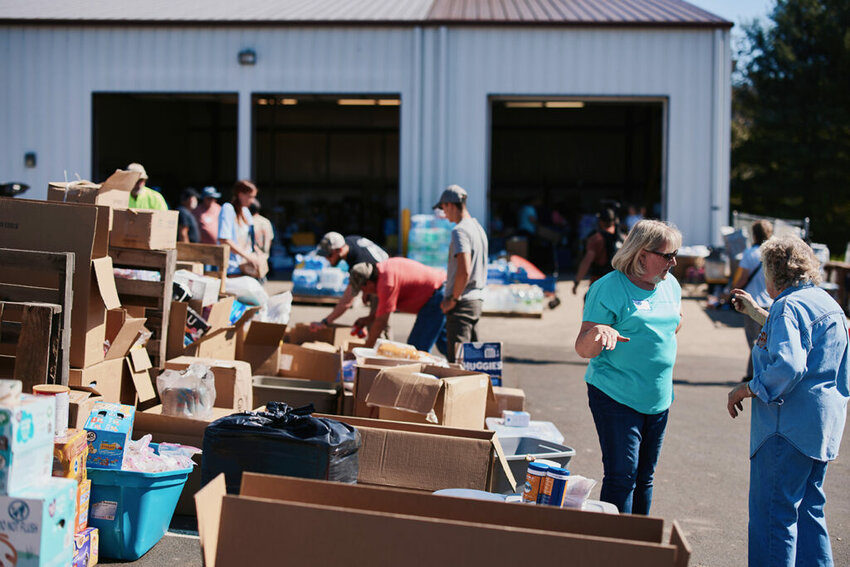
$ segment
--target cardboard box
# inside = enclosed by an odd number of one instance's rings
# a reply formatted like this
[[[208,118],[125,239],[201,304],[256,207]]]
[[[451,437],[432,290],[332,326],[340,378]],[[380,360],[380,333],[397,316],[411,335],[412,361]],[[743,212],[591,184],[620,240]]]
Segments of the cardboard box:
[[[280,360],[277,375],[284,377],[298,378],[335,383],[341,381],[342,360],[343,356],[341,350],[334,352],[327,352],[308,348],[283,342],[280,346]]]
[[[193,273],[199,275],[204,275],[204,262],[183,261],[179,260],[176,263],[176,270],[185,270]]]
[[[484,565],[525,565],[531,553],[534,557],[559,558],[583,567],[609,567],[616,564],[637,567],[685,567],[691,553],[678,525],[674,521],[670,543],[663,543],[663,520],[631,515],[611,515],[548,507],[483,501],[413,493],[403,490],[307,480],[288,477],[245,473],[239,495],[226,495],[223,475],[213,480],[196,496],[201,544],[205,566],[254,565],[279,556],[294,564],[323,565],[404,565],[410,567],[465,564]],[[333,545],[315,545],[315,533],[325,533],[329,526],[346,526],[343,530],[334,530]]]
[[[176,248],[178,211],[166,210],[131,209],[116,209],[113,213],[113,222],[110,240],[110,246],[150,250],[164,250]]]
[[[2,542],[4,558],[11,555],[17,557],[17,565],[70,565],[74,550],[74,523],[77,482],[71,479],[57,478],[49,478],[42,483],[29,488],[15,496],[0,496],[0,538]]]
[[[355,368],[354,398],[354,416],[377,419],[379,408],[376,406],[368,406],[366,403],[366,398],[377,374],[388,366],[379,363],[377,364],[357,364]],[[418,372],[422,367],[419,363],[409,363],[404,366],[414,372]]]
[[[106,360],[83,369],[71,368],[69,372],[69,383],[72,388],[85,388],[97,393],[107,402],[120,403],[122,398],[122,389],[126,389],[123,382],[125,363],[124,359],[116,359]],[[78,412],[77,423],[82,419],[84,427],[91,409],[90,407],[86,413]],[[87,404],[93,407],[93,403]]]
[[[207,365],[211,370],[215,378],[215,386],[216,392],[215,407],[230,408],[240,411],[248,411],[253,408],[252,379],[251,367],[247,362],[241,361],[211,359],[185,356],[181,356],[166,362],[165,369],[182,371],[188,368],[191,364],[198,363]]]
[[[244,335],[237,345],[237,358],[246,361],[250,364],[252,373],[256,375],[277,375],[281,360],[281,352],[280,347],[286,331],[286,325],[256,321],[252,321]]]
[[[70,365],[81,369],[104,359],[103,345],[105,336],[106,310],[119,307],[120,303],[115,287],[111,261],[108,257],[109,232],[111,208],[102,206],[16,199],[0,199],[0,247],[5,248],[75,253],[75,267],[73,279],[73,297]],[[44,274],[23,270],[4,269],[0,275],[0,281],[37,286]]]
[[[172,359],[183,356],[232,360],[235,358],[238,333],[260,308],[252,306],[246,310],[235,324],[230,325],[230,316],[234,299],[231,295],[212,305],[207,316],[207,323],[210,329],[200,339],[192,343],[185,343],[188,308],[188,304],[184,302],[172,302],[169,323],[167,343],[167,358]]]
[[[335,347],[345,348],[347,342],[352,339],[351,331],[353,327],[344,325],[332,324],[323,329],[312,331],[309,324],[303,323],[298,323],[287,331],[285,341],[294,345],[301,345],[307,342],[321,342],[330,344]]]
[[[494,386],[502,386],[502,370],[503,366],[502,353],[502,342],[471,342],[457,345],[456,361],[466,370],[485,373],[489,375]]]
[[[496,434],[491,431],[460,429],[440,426],[336,416],[323,416],[351,425],[360,432],[362,443],[359,453],[358,483],[427,491],[431,492],[445,488],[466,488],[488,491],[505,481],[510,487],[516,484]]]
[[[86,469],[85,464],[87,459],[88,447],[85,429],[68,429],[63,437],[54,438],[52,475],[55,477],[70,478],[81,481],[86,479]]]
[[[99,554],[99,533],[97,528],[86,528],[83,532],[75,534],[74,539],[75,539],[74,554],[72,567],[93,567],[98,564]]]
[[[488,399],[486,417],[502,417],[503,410],[518,411],[524,411],[525,407],[525,394],[523,390],[516,388],[508,388],[495,386],[492,388],[494,397]]]
[[[68,427],[72,429],[83,429],[93,406],[98,401],[104,401],[103,397],[97,389],[92,387],[68,384],[71,390],[69,394],[69,420]]]
[[[61,182],[50,182],[48,186],[47,200],[101,205],[125,209],[129,206],[130,193],[140,176],[139,172],[121,170],[117,170],[101,184],[96,184],[89,181]]]
[[[483,429],[488,397],[492,397],[491,383],[487,375],[468,371],[427,365],[422,365],[421,370],[413,370],[409,366],[386,368],[378,373],[365,399],[366,405],[379,407],[378,418],[421,423],[433,423],[454,427],[473,429]],[[437,380],[423,376],[423,374],[436,376]]]
[[[97,402],[94,407],[86,423],[87,438],[89,445],[89,453],[86,466],[91,468],[110,469],[121,469],[126,445],[130,439],[135,415],[135,408],[131,406],[106,402]]]
[[[53,457],[53,440],[55,421],[55,398],[51,396],[35,396],[22,393],[20,403],[10,406],[0,406],[0,437],[4,442],[0,447],[0,494],[18,494],[29,487],[44,481],[51,476]]]
[[[201,420],[183,417],[162,415],[162,406],[158,405],[147,410],[136,412],[133,435],[137,439],[147,434],[152,435],[152,441],[158,443],[176,443],[202,449],[204,436],[206,428],[212,421],[237,412],[233,409],[213,408],[213,416],[208,420]],[[193,458],[197,464],[189,475],[175,510],[176,515],[196,515],[194,496],[201,486],[201,454],[196,454]]]

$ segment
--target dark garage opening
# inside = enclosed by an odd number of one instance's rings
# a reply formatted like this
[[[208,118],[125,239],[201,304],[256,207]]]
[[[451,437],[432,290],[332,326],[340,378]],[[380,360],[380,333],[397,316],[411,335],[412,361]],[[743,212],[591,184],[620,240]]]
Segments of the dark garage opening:
[[[328,230],[365,236],[393,251],[397,250],[399,155],[399,118],[400,100],[397,95],[311,95],[254,94],[253,101],[254,170],[264,207],[273,206],[276,224],[284,241],[293,233],[312,233],[317,240]]]
[[[618,202],[621,206],[621,218],[625,218],[627,205],[645,208],[647,217],[660,216],[662,204],[663,122],[664,104],[663,100],[643,101],[511,100],[492,98],[490,200],[491,232],[497,249],[517,230],[517,211],[534,196],[540,199],[536,206],[539,222],[563,235],[556,252],[561,271],[575,266],[581,240],[593,226],[592,216],[602,207]],[[553,267],[552,250],[538,252],[537,260],[549,269]]]
[[[93,98],[93,163],[94,181],[103,181],[116,169],[122,169],[132,162],[139,162],[144,166],[150,178],[147,185],[162,192],[171,208],[178,207],[180,191],[188,187],[201,188],[208,185],[218,187],[228,198],[237,173],[237,94],[133,93],[94,93]]]

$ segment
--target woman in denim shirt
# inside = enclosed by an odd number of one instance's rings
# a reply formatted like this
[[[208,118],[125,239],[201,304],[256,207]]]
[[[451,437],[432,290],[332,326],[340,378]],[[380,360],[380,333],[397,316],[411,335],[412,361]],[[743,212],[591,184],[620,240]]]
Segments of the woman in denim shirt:
[[[848,400],[848,327],[842,308],[819,286],[819,263],[810,247],[797,237],[771,238],[762,245],[761,254],[768,293],[775,301],[768,312],[757,306],[750,295],[739,289],[733,290],[733,302],[737,309],[764,325],[753,350],[754,375],[751,382],[741,384],[729,392],[727,410],[734,419],[743,408],[742,399],[753,397],[750,448],[749,537],[749,565],[774,567],[812,565],[833,566],[832,553],[825,520],[823,483],[828,462],[836,458],[844,427]]]

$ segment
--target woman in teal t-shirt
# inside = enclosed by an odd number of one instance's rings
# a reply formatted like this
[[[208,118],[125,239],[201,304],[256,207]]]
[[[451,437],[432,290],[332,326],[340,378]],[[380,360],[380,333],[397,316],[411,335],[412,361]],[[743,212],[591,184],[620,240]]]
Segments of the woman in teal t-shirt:
[[[622,513],[648,514],[651,506],[654,473],[667,423],[668,409],[673,400],[672,371],[677,349],[676,334],[681,323],[681,288],[669,271],[676,263],[676,255],[681,243],[681,233],[674,227],[661,221],[643,220],[636,224],[612,260],[614,270],[594,283],[587,294],[581,329],[575,343],[576,353],[591,360],[585,375],[590,406],[601,446],[604,471],[601,500],[615,504]]]

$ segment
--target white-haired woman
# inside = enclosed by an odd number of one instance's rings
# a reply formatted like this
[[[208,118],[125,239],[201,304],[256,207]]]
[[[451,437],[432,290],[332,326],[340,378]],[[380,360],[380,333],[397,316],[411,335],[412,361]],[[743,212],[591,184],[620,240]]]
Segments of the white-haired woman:
[[[676,334],[681,324],[681,288],[669,271],[676,263],[676,256],[681,243],[681,233],[668,223],[652,220],[641,220],[633,228],[612,261],[615,270],[596,281],[587,294],[582,325],[575,344],[576,353],[591,360],[585,375],[589,401],[601,447],[604,471],[601,499],[616,505],[622,513],[648,514],[651,506],[654,474],[666,427],[669,407],[673,400],[672,373],[677,347]]]
[[[760,248],[767,291],[774,301],[768,312],[758,306],[749,294],[739,289],[733,290],[735,308],[764,325],[752,351],[754,372],[752,380],[734,388],[728,395],[727,410],[734,419],[743,408],[742,399],[753,397],[750,440],[749,537],[749,566],[834,565],[824,512],[825,498],[823,486],[828,461],[836,459],[844,428],[850,385],[848,381],[848,326],[842,308],[819,286],[819,263],[811,248],[798,237],[769,238]]]

